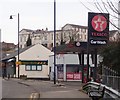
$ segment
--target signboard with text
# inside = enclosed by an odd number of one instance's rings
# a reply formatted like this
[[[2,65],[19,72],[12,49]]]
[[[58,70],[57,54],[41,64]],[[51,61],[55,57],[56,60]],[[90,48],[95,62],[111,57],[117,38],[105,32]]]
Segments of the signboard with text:
[[[89,12],[88,15],[88,41],[90,45],[106,45],[108,43],[109,37],[109,14],[105,13],[95,13]]]
[[[82,78],[82,73],[71,73],[73,72],[69,73],[66,74],[67,80],[81,80]]]
[[[36,61],[31,61],[23,60],[19,62],[21,63],[19,64],[24,65],[48,65],[48,60],[44,60]]]

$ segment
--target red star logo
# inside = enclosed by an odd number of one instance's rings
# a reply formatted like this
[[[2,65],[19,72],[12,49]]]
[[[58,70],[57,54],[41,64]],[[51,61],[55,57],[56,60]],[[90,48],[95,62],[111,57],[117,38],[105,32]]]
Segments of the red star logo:
[[[107,25],[107,21],[105,17],[101,15],[98,15],[94,16],[91,23],[92,23],[92,27],[95,28],[93,29],[99,32],[101,32],[106,29]]]

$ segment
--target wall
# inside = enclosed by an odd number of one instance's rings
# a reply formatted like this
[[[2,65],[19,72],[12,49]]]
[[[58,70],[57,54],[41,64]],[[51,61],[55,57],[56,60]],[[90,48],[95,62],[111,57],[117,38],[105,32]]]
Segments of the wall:
[[[42,65],[42,71],[26,71],[25,69],[25,65],[21,65],[20,68],[20,75],[27,75],[27,78],[49,78],[48,75],[48,66],[46,65]]]

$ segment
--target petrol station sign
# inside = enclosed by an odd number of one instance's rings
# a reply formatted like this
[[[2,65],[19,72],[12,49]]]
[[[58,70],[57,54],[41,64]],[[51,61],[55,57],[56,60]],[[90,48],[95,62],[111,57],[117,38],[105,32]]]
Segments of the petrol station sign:
[[[108,43],[109,37],[109,14],[105,13],[93,13],[89,12],[88,15],[88,41],[90,45],[106,45]]]

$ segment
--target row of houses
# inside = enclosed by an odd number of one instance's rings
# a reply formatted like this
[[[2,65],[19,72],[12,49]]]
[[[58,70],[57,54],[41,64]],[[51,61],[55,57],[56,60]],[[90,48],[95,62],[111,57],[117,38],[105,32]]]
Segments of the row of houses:
[[[63,26],[60,30],[56,30],[56,46],[58,46],[64,43],[66,44],[70,42],[70,41],[74,41],[87,42],[88,27],[86,26],[71,24],[67,24]],[[33,45],[39,43],[45,46],[51,50],[54,44],[53,40],[54,38],[54,31],[49,31],[47,27],[44,31],[44,29],[39,30],[41,29],[36,30],[24,29],[21,30],[19,34],[20,34],[19,41],[20,39],[19,43],[20,48],[23,48],[27,46],[26,43],[29,37],[30,37],[32,43],[31,44]],[[119,38],[120,37],[119,34],[118,30],[112,30],[111,32],[110,30],[109,36],[109,40],[112,41],[117,41]]]
[[[31,42],[32,40],[32,45],[35,44],[39,43],[44,45],[51,50],[54,44],[53,40],[54,38],[54,31],[49,31],[47,27],[45,30],[41,29],[43,30],[37,29],[39,30],[33,30],[25,29],[21,30],[19,39],[20,41],[19,40],[20,44],[20,48],[22,48],[26,47],[26,42],[30,34]],[[56,45],[58,46],[62,44],[63,43],[70,43],[68,42],[72,39],[74,39],[74,41],[85,41],[86,43],[87,39],[87,27],[85,26],[71,24],[67,24],[60,29],[62,30],[56,30]]]

